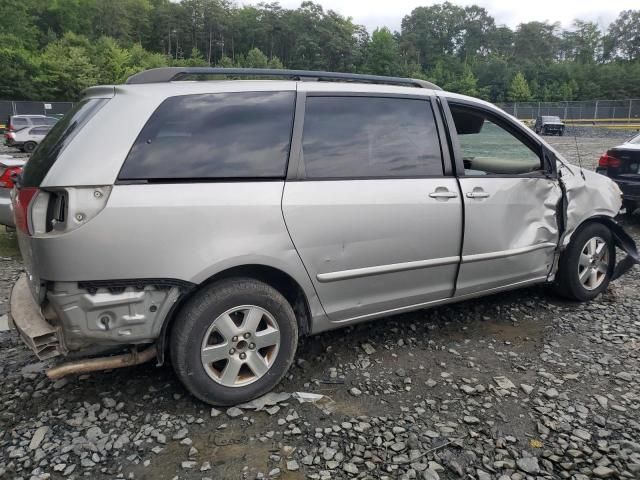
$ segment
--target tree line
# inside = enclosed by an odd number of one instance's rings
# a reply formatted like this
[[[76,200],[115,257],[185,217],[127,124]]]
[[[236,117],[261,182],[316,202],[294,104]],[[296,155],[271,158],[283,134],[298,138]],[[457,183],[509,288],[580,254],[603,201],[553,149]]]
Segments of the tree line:
[[[594,22],[575,20],[570,29],[562,29],[559,24],[534,21],[520,24],[514,29],[498,24],[486,9],[478,6],[459,7],[448,2],[414,9],[402,19],[400,32],[381,27],[370,33],[347,17],[307,0],[296,9],[286,9],[276,3],[261,3],[255,6],[240,6],[229,0],[5,0],[0,5],[0,99],[75,100],[88,85],[122,83],[129,75],[145,69],[164,66],[225,66],[287,68],[408,76],[431,80],[448,90],[496,101],[544,101],[640,98],[640,10],[624,10],[604,31]]]

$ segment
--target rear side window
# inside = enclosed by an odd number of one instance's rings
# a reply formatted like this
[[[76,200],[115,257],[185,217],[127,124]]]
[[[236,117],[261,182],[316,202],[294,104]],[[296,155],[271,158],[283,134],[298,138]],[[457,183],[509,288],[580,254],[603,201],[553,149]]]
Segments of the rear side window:
[[[303,160],[306,178],[369,178],[431,176],[443,176],[441,153],[433,111],[429,100],[395,98],[359,97],[307,97],[303,137]]]
[[[136,140],[119,174],[119,180],[221,179],[244,178],[284,178],[289,154],[295,97],[294,92],[244,92],[189,95],[172,97],[164,101],[152,115]]]
[[[23,128],[29,125],[27,119],[23,118],[16,118],[14,117],[10,122],[12,127],[17,128]]]
[[[60,154],[82,128],[108,100],[94,98],[82,101],[77,104],[60,120],[55,124],[25,165],[21,180],[21,186],[28,187],[38,187]]]

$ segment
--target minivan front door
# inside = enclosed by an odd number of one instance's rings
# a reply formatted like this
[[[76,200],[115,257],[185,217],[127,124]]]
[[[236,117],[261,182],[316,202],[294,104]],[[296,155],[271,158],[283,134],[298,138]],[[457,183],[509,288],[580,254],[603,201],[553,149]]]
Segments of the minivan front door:
[[[286,181],[283,198],[283,213],[289,232],[331,321],[363,319],[400,310],[405,307],[452,297],[461,248],[462,204],[455,177],[444,175],[442,157],[435,116],[429,98],[419,98],[316,95],[307,94],[305,104],[304,124],[298,148],[292,148],[292,161],[298,161],[298,178]]]
[[[460,270],[457,281],[456,296],[463,296],[502,287],[544,281],[552,266],[559,235],[556,211],[562,194],[557,179],[545,173],[542,157],[542,146],[508,119],[483,107],[449,100],[450,112],[455,128],[453,144],[461,174],[459,180],[464,201],[465,217],[464,240]]]

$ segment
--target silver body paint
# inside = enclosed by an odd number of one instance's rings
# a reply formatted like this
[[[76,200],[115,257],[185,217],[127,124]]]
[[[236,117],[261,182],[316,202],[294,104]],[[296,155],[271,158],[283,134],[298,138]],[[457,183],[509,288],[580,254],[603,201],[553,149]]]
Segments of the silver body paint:
[[[334,181],[249,181],[132,185],[117,184],[118,172],[140,130],[161,102],[172,95],[245,91],[298,91],[298,103],[310,92],[349,94],[404,95],[436,101],[437,97],[464,100],[491,110],[552,152],[552,148],[512,117],[486,102],[449,93],[408,87],[324,82],[257,81],[216,81],[98,87],[88,90],[87,97],[111,98],[60,155],[40,186],[42,190],[76,189],[75,198],[83,198],[100,186],[106,194],[88,219],[66,233],[36,233],[29,237],[19,232],[20,245],[37,303],[51,307],[70,350],[87,346],[149,342],[158,337],[180,293],[178,288],[157,289],[150,280],[146,286],[115,292],[103,287],[92,293],[80,288],[77,283],[137,279],[175,279],[197,287],[231,268],[250,266],[268,267],[286,274],[303,290],[310,315],[310,334],[353,323],[418,308],[452,302],[553,279],[559,254],[577,228],[592,217],[615,217],[621,205],[616,185],[608,178],[586,171],[584,181],[577,167],[564,165],[557,151],[559,177],[513,178],[456,177]],[[300,123],[297,112],[289,169],[300,154]],[[566,192],[566,225],[563,232],[558,218],[563,192],[560,181]],[[480,189],[489,194],[488,198],[469,198],[467,194]],[[438,199],[429,194],[446,190],[452,196]],[[158,307],[152,315],[148,310],[151,305]]]

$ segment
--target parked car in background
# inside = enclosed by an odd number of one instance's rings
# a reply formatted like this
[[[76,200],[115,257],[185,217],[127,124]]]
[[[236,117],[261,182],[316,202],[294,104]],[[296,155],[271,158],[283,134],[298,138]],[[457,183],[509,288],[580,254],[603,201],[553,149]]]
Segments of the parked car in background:
[[[538,116],[536,120],[534,127],[535,132],[541,135],[557,135],[561,136],[564,134],[565,126],[561,119],[557,116]]]
[[[11,199],[11,191],[14,186],[14,178],[21,172],[25,162],[24,159],[15,158],[5,155],[0,155],[0,224],[9,227],[14,227],[14,222],[13,209]]]
[[[5,144],[9,146],[16,146],[15,135],[12,135],[26,128],[30,128],[38,126],[47,126],[51,127],[57,123],[59,119],[55,117],[42,115],[10,115],[8,119],[4,133],[5,137]]]
[[[19,149],[24,152],[29,153],[33,152],[37,146],[44,138],[51,129],[51,126],[38,126],[34,127],[27,127],[14,132],[8,132],[6,135],[10,137],[12,142],[12,146]]]
[[[623,206],[628,214],[633,213],[640,205],[640,133],[620,145],[612,148],[608,150],[600,157],[596,171],[613,179],[618,185],[623,193]]]
[[[48,377],[135,364],[168,355],[178,377],[197,398],[215,405],[234,405],[261,395],[273,388],[291,367],[300,337],[395,314],[541,283],[551,283],[562,296],[588,302],[606,289],[614,275],[615,247],[621,237],[635,249],[634,241],[612,220],[620,209],[620,191],[612,180],[569,164],[549,145],[514,118],[486,101],[447,92],[424,80],[306,71],[174,67],[150,70],[130,77],[125,85],[91,87],[67,115],[57,123],[26,164],[14,194],[17,233],[26,272],[15,284],[11,298],[11,319],[25,342],[42,359],[97,350],[135,349],[131,354],[67,363],[49,370]],[[283,77],[279,80],[175,81],[187,75],[217,75]]]

